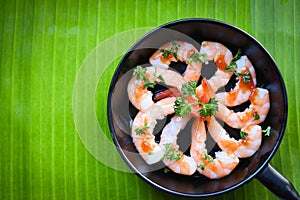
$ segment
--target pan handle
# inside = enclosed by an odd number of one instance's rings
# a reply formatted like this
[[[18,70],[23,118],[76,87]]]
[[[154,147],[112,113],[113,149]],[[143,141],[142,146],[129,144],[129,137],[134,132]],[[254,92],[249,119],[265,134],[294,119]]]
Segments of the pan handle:
[[[298,193],[292,184],[282,175],[275,169],[269,164],[257,175],[259,176],[255,177],[272,192],[276,195],[281,199],[296,200],[300,200],[300,197]]]

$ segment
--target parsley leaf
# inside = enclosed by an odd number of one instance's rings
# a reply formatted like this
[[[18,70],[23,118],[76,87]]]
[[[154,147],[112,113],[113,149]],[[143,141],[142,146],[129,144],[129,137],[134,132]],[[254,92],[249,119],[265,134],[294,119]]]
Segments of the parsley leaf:
[[[165,159],[176,160],[176,161],[180,159],[181,156],[179,151],[178,151],[173,147],[172,147],[170,143],[166,143],[168,144],[164,144],[165,148],[165,153],[162,159],[165,160]]]
[[[170,169],[168,168],[164,168],[163,172],[166,173],[170,172]]]
[[[196,95],[196,91],[197,83],[196,81],[190,81],[186,83],[183,83],[182,86],[181,91],[184,96],[189,96]]]
[[[209,155],[206,154],[205,156],[205,160],[209,162],[213,162],[213,158]]]
[[[243,140],[247,138],[246,137],[248,136],[248,133],[241,130],[240,133],[240,135]]]
[[[264,130],[262,130],[262,133],[265,133],[265,136],[270,136],[271,132],[271,127],[269,126]]]
[[[251,78],[250,73],[248,70],[247,72],[246,72],[243,74],[238,72],[234,72],[235,75],[238,76],[242,77],[244,82],[244,83],[248,83],[249,82]]]
[[[144,82],[144,88],[148,87],[153,88],[156,84],[156,82],[151,82],[146,76],[146,69],[140,66],[138,66],[134,69],[134,73],[133,74],[137,76],[135,77],[139,80],[143,80]],[[156,68],[155,67],[155,71],[152,75],[158,79],[163,82],[165,82],[165,81],[161,75],[157,76]]]
[[[210,98],[209,102],[205,104],[203,103],[199,103],[203,106],[202,107],[199,111],[200,115],[204,117],[206,117],[210,116],[215,115],[218,110],[218,105],[216,100],[214,99],[216,98]]]
[[[198,167],[199,169],[204,170],[205,166],[204,162],[203,164],[202,162]]]
[[[254,113],[253,114],[254,120],[259,120],[260,118],[259,114],[256,112]]]
[[[174,104],[175,115],[177,115],[181,117],[185,117],[184,116],[191,113],[191,105],[185,102],[185,99],[182,95],[181,97],[177,97],[174,103]]]
[[[169,50],[167,49],[160,49],[160,52],[162,52],[162,56],[165,58],[170,57],[168,56],[173,55],[177,61],[177,56],[178,48],[181,46],[174,41],[172,41],[172,46]]]
[[[140,66],[137,66],[134,70],[134,76],[135,74],[138,80],[143,80],[145,78],[146,70],[146,69]]]
[[[238,51],[231,61],[229,65],[227,67],[226,65],[225,72],[233,72],[235,68],[236,69],[237,68],[236,61],[240,59],[241,55],[241,49],[238,49]]]
[[[192,65],[192,63],[196,63],[200,62],[203,63],[207,61],[208,60],[206,54],[198,53],[194,52],[188,59],[188,63]]]
[[[136,128],[135,131],[137,135],[145,134],[145,130],[149,128],[148,124],[146,124],[148,123],[144,124],[144,126],[140,128]]]

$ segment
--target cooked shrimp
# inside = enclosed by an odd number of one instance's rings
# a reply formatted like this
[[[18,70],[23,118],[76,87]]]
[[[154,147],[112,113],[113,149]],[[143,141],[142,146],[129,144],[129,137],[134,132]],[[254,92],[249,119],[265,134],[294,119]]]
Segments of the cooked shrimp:
[[[213,76],[208,80],[209,84],[211,85],[215,92],[220,88],[226,85],[230,79],[232,75],[232,72],[225,72],[226,66],[228,66],[233,58],[231,51],[228,49],[222,44],[216,42],[204,41],[201,43],[200,53],[203,53],[207,55],[208,60],[213,60],[217,66],[217,70]]]
[[[183,154],[183,152],[179,150],[179,148],[177,144],[177,136],[181,130],[185,127],[188,121],[190,120],[191,116],[187,115],[189,116],[187,116],[183,118],[176,116],[174,116],[171,120],[165,127],[162,132],[161,136],[160,145],[164,150],[165,152],[165,156],[163,157],[163,161],[173,172],[185,175],[192,175],[196,170],[196,164],[194,160],[190,157]]]
[[[150,58],[150,62],[152,65],[166,69],[168,68],[171,62],[177,62],[177,60],[184,62],[188,65],[183,75],[184,79],[187,81],[193,80],[198,81],[201,75],[202,63],[199,59],[193,60],[194,59],[190,60],[194,53],[199,54],[198,50],[191,44],[186,42],[180,41],[173,41],[165,44],[156,51]]]
[[[236,61],[237,69],[234,70],[241,76],[237,76],[238,81],[235,87],[231,91],[227,92],[221,92],[216,94],[216,99],[221,103],[227,106],[234,106],[239,105],[247,101],[248,101],[253,89],[256,87],[256,74],[254,68],[252,64],[247,57],[248,56],[243,56],[238,60]],[[248,80],[244,79],[244,75],[248,75]]]
[[[259,148],[261,144],[262,138],[262,131],[261,126],[252,124],[248,125],[247,126],[242,128],[241,130],[244,135],[244,140],[243,138],[238,140],[235,139],[230,137],[230,136],[222,126],[218,123],[214,117],[212,117],[208,120],[207,127],[208,125],[208,130],[213,139],[223,151],[233,152],[234,154],[240,158],[244,158],[251,157]]]
[[[143,78],[138,80],[139,76],[144,76],[149,83],[160,82],[164,81],[164,84],[177,88],[180,90],[181,86],[184,81],[181,75],[175,71],[162,69],[157,67],[151,66],[152,67],[140,68],[141,69],[138,76],[136,73],[131,79],[128,84],[127,90],[130,102],[139,110],[141,111],[145,111],[151,107],[154,103],[152,99],[153,94],[149,91],[145,85],[145,81]]]
[[[229,109],[225,106],[219,102],[218,103],[218,112],[216,113],[216,117],[217,117],[225,122],[225,123],[234,128],[241,129],[241,128],[251,124],[258,124],[264,121],[269,111],[270,107],[270,103],[269,94],[268,90],[261,88],[255,88],[249,98],[250,102],[251,103],[249,107],[242,112],[233,112],[235,111]]]
[[[155,136],[152,134],[158,119],[162,119],[166,116],[173,113],[174,111],[173,105],[175,101],[176,97],[170,97],[159,101],[153,105],[145,112],[140,111],[134,119],[132,126],[131,135],[135,146],[137,150],[145,161],[149,164],[153,164],[161,160],[164,154],[164,152],[161,148],[155,141]]]
[[[200,79],[202,67],[202,63],[206,61],[206,57],[203,53],[202,56],[198,51],[193,45],[186,42],[180,41],[174,41],[165,44],[158,49],[150,58],[150,62],[152,65],[166,69],[168,68],[171,62],[177,62],[178,60],[187,64],[186,70],[183,74],[183,78],[186,82],[189,81],[196,81],[196,82]],[[171,88],[156,94],[155,99],[159,100],[160,99],[170,96],[176,96],[179,92]]]
[[[193,123],[192,128],[192,142],[190,152],[192,157],[195,161],[198,167],[197,168],[198,171],[205,176],[211,179],[221,178],[229,174],[239,163],[239,159],[234,154],[230,152],[220,151],[215,153],[216,158],[214,159],[207,154],[206,143],[205,145],[206,137],[206,130],[204,122],[201,118],[196,118]]]

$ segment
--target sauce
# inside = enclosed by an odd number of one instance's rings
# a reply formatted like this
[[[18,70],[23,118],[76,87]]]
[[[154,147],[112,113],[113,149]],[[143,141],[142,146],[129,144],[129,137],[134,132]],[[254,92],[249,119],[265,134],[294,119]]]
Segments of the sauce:
[[[136,103],[140,103],[145,92],[147,92],[147,90],[145,90],[143,84],[139,85],[138,85],[135,90],[134,93],[134,98],[136,101]]]
[[[225,149],[228,151],[233,152],[237,149],[238,145],[239,144],[235,141],[225,140],[222,142],[222,145],[224,148]]]
[[[147,153],[152,151],[153,149],[152,145],[147,141],[143,141],[141,144],[141,149],[142,147],[143,152]]]
[[[215,62],[216,66],[222,71],[226,70],[226,67],[227,65],[225,61],[225,55],[224,54],[220,54]]]
[[[253,93],[254,88],[255,90],[255,86],[252,78],[250,74],[250,79],[246,84],[244,81],[243,77],[239,76],[239,83],[238,81],[239,90],[232,90],[227,93],[226,99],[229,104],[235,104],[233,103],[237,100],[239,92],[246,93],[249,91],[250,91],[250,97]],[[248,72],[248,69],[245,70],[240,73],[242,74],[246,74],[244,73]]]

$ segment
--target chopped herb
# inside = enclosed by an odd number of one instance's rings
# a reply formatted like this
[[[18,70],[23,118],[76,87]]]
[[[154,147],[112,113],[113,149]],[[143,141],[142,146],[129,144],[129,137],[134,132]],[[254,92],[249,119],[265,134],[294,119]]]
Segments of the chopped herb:
[[[162,159],[164,160],[166,159],[173,160],[177,160],[175,161],[179,160],[181,155],[180,156],[180,152],[179,152],[173,147],[172,147],[170,143],[166,143],[168,144],[164,144],[165,148],[165,153]]]
[[[203,164],[202,162],[198,167],[199,169],[204,170],[205,166],[204,162]]]
[[[259,120],[260,118],[259,114],[256,112],[252,115],[254,116],[254,120]]]
[[[146,69],[140,66],[137,66],[134,70],[134,75],[136,75],[138,80],[143,80],[145,78],[146,70]]]
[[[134,74],[138,80],[143,80],[144,82],[144,87],[147,88],[147,87],[154,88],[154,87],[156,84],[155,82],[151,82],[146,76],[146,69],[140,66],[137,66],[134,70]],[[161,75],[157,76],[156,72],[156,68],[155,67],[155,71],[152,75],[158,79],[163,82],[165,82],[162,76]]]
[[[189,64],[201,62],[202,63],[206,62],[208,60],[206,54],[198,53],[194,52],[190,57],[189,59],[188,57],[188,62]]]
[[[215,115],[218,110],[218,105],[216,100],[214,99],[216,98],[210,98],[209,102],[204,104],[205,103],[199,103],[203,106],[202,107],[199,111],[199,112],[202,117],[206,117],[210,116]]]
[[[160,75],[156,77],[164,83],[165,83],[165,81],[161,75]]]
[[[173,55],[177,61],[177,54],[178,48],[181,46],[174,41],[172,41],[172,45],[171,49],[167,50],[169,49],[160,49],[160,52],[162,52],[162,56],[165,58],[170,57],[168,56]]]
[[[248,83],[249,82],[251,78],[250,73],[248,70],[247,72],[246,72],[243,74],[238,72],[234,72],[235,75],[238,76],[242,77],[244,81],[244,83]]]
[[[234,72],[234,68],[235,69],[237,68],[236,61],[240,59],[241,55],[241,49],[238,49],[238,51],[231,61],[229,65],[227,67],[226,65],[225,72]]]
[[[148,123],[144,124],[144,126],[140,128],[136,128],[135,131],[137,135],[145,134],[145,130],[149,128],[148,124],[146,124]]]
[[[182,95],[181,97],[177,97],[174,103],[174,104],[175,115],[177,115],[181,117],[185,117],[184,116],[191,113],[191,105],[185,102],[185,99]]]
[[[184,96],[189,96],[196,95],[196,91],[197,83],[196,81],[190,81],[186,83],[183,83],[182,86],[181,91]]]
[[[157,78],[164,83],[165,83],[165,81],[161,75],[157,76],[157,68],[155,68],[155,70],[153,74],[152,75]]]
[[[153,155],[153,152],[149,152],[148,155]]]
[[[166,173],[170,172],[170,169],[168,168],[164,168],[163,172]]]
[[[209,162],[213,162],[213,158],[209,155],[206,154],[205,156],[205,160]]]
[[[267,136],[270,136],[271,132],[271,127],[269,126],[264,130],[261,131],[266,134],[263,135]]]
[[[241,130],[240,132],[240,136],[243,140],[247,138],[246,137],[248,136],[248,133]]]
[[[162,56],[165,58],[169,57],[172,53],[171,50],[164,49],[160,49],[160,52],[162,52]]]

